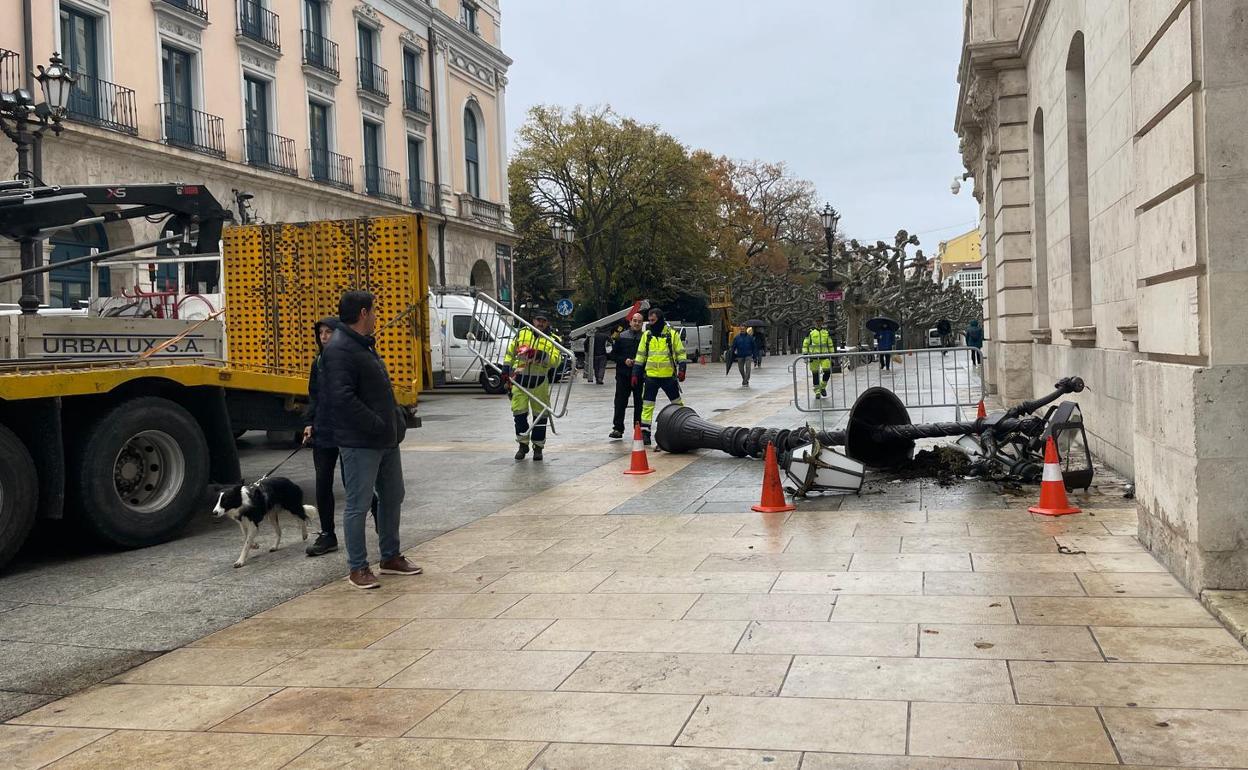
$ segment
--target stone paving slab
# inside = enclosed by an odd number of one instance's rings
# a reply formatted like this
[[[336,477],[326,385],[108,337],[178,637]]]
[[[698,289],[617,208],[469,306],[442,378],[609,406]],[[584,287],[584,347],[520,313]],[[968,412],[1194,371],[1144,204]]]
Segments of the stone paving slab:
[[[451,461],[493,462],[508,447],[460,416],[433,424],[465,430],[460,439],[406,446],[412,476],[438,496],[462,495],[464,505],[416,501],[432,520],[463,525],[408,544],[428,573],[414,577],[385,576],[378,591],[359,592],[341,580],[341,563],[279,553],[253,570],[232,570],[217,557],[234,542],[221,532],[202,535],[211,556],[185,544],[163,555],[115,554],[0,581],[0,591],[32,587],[31,603],[0,610],[0,661],[30,658],[30,671],[0,669],[0,754],[14,767],[214,767],[611,768],[782,768],[789,770],[1068,770],[1102,767],[1248,767],[1248,653],[1132,539],[1121,500],[1091,502],[1086,513],[1056,521],[1031,516],[1022,502],[975,487],[942,489],[919,480],[873,495],[801,503],[793,514],[761,515],[748,511],[760,464],[707,455],[655,459],[666,469],[648,482],[623,476],[625,441],[604,452],[593,420],[566,422],[548,467],[497,461],[487,475],[450,484]],[[162,655],[124,645],[93,660],[109,681],[56,700],[56,693],[3,692],[6,686],[27,686],[43,668],[50,688],[91,683],[56,668],[62,648],[138,639],[179,647]],[[702,390],[717,420],[787,424],[782,372],[768,367],[774,391],[757,390],[747,402]],[[124,572],[147,566],[169,581],[169,591],[153,590]],[[587,403],[606,409],[606,388],[588,389]],[[1058,540],[1085,546],[1086,554],[1056,554]],[[136,668],[117,671],[115,654],[138,655]],[[509,417],[500,413],[488,422],[504,436]],[[307,592],[322,568],[335,579]],[[31,574],[55,576],[38,594]],[[180,557],[189,565],[184,577],[169,573]],[[455,398],[432,405],[458,415]]]

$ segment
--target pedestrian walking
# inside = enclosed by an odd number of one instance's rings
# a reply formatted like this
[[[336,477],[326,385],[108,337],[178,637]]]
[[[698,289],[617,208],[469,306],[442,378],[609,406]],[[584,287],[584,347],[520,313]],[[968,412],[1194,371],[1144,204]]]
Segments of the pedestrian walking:
[[[813,358],[808,360],[808,365],[812,380],[816,400],[827,398],[827,389],[833,366],[832,354],[836,353],[830,333],[824,328],[826,322],[824,318],[820,317],[816,324],[803,340],[801,351],[803,355],[826,355],[826,357]]]
[[[624,417],[631,400],[633,411],[633,423],[641,423],[643,388],[643,384],[640,380],[634,381],[633,368],[639,344],[643,335],[643,315],[639,312],[633,314],[629,320],[629,328],[619,333],[612,347],[610,357],[616,363],[613,423],[609,438],[618,439],[624,437]]]
[[[328,385],[328,405],[332,411],[333,440],[339,448],[346,496],[344,527],[351,586],[363,589],[379,588],[380,583],[370,568],[365,537],[365,518],[374,493],[377,499],[376,524],[380,553],[379,570],[380,574],[417,575],[423,570],[401,554],[399,532],[402,507],[405,492],[399,445],[407,428],[397,404],[386,366],[376,351],[373,333],[376,326],[375,296],[370,292],[352,290],[343,294],[339,301],[338,328],[323,349],[324,374]]]
[[[679,383],[684,382],[687,364],[685,350],[677,330],[666,324],[663,312],[657,308],[651,308],[648,312],[649,326],[640,339],[631,377],[631,382],[634,387],[644,379],[641,420],[643,444],[651,445],[651,426],[657,393],[662,390],[671,403],[683,405]]]
[[[766,348],[766,333],[761,329],[755,329],[751,334],[754,344],[754,367],[761,369]]]
[[[886,369],[891,371],[892,361],[892,356],[891,352],[895,344],[896,338],[896,332],[891,328],[884,328],[883,330],[875,333],[875,339],[878,350],[880,354],[880,370]]]
[[[320,391],[326,382],[323,372],[323,351],[338,326],[338,318],[331,316],[318,320],[314,326],[318,351],[312,362],[308,383],[309,400],[305,415],[305,427],[303,433],[303,444],[311,446],[315,473],[315,498],[320,521],[320,531],[313,543],[306,547],[307,556],[320,556],[337,550],[338,546],[334,524],[335,510],[334,482],[339,460],[339,451],[333,437],[331,411]]]
[[[735,336],[732,343],[732,356],[736,363],[741,377],[741,387],[748,388],[752,369],[757,359],[757,349],[752,327],[747,327]]]
[[[971,358],[973,366],[982,364],[982,349],[984,338],[984,331],[978,319],[972,319],[969,324],[965,332],[965,337],[966,345],[971,348]]]
[[[594,378],[597,384],[602,385],[604,382],[607,360],[607,345],[609,340],[609,336],[605,329],[598,329],[594,331],[593,340],[593,362]]]
[[[503,380],[511,394],[510,399],[518,448],[514,456],[515,460],[523,460],[532,447],[534,462],[542,461],[550,409],[551,384],[560,370],[564,358],[555,344],[526,326],[513,337],[504,356]],[[533,326],[544,335],[549,331],[549,319],[542,311],[533,313]],[[529,419],[530,412],[534,419],[531,430]]]

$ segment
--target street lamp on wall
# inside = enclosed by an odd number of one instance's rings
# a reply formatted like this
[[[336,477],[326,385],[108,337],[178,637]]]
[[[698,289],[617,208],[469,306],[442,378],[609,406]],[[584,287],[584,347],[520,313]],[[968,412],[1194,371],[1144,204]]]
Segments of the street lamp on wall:
[[[22,88],[0,94],[0,129],[16,144],[17,154],[18,178],[28,186],[33,186],[30,164],[30,148],[43,133],[50,129],[58,136],[62,129],[61,120],[66,113],[73,85],[77,78],[65,66],[58,53],[53,53],[46,68],[39,64],[37,76],[45,100],[37,105],[29,90]],[[40,305],[41,278],[38,274],[23,276],[19,304],[23,313],[35,313]],[[36,252],[37,238],[22,238],[19,243],[21,269],[28,270],[37,267]]]

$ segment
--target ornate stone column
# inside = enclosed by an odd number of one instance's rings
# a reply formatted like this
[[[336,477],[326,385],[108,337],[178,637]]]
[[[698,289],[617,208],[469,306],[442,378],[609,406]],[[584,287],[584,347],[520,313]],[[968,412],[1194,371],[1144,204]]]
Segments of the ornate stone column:
[[[440,164],[438,177],[442,183],[439,193],[442,212],[458,214],[458,204],[452,193],[454,186],[453,181],[454,171],[451,161],[451,142],[448,91],[449,86],[448,69],[449,44],[440,38],[435,46],[433,78],[436,78],[436,116],[438,136],[438,152],[433,162]]]

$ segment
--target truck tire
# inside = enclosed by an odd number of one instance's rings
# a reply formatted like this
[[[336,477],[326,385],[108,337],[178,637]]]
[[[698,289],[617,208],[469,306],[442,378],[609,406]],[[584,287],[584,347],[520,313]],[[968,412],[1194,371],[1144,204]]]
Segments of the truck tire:
[[[479,380],[483,389],[487,394],[496,395],[504,393],[506,389],[503,384],[501,376],[498,372],[490,371],[482,371]]]
[[[158,397],[144,397],[126,401],[106,412],[87,429],[85,440],[74,454],[69,473],[76,503],[76,517],[90,534],[108,544],[128,548],[149,546],[172,539],[194,516],[204,494],[209,476],[209,457],[207,443],[200,426],[188,411],[174,402]]]
[[[38,499],[38,477],[33,459],[21,440],[9,429],[0,424],[0,569],[10,561],[26,540],[35,522]]]

